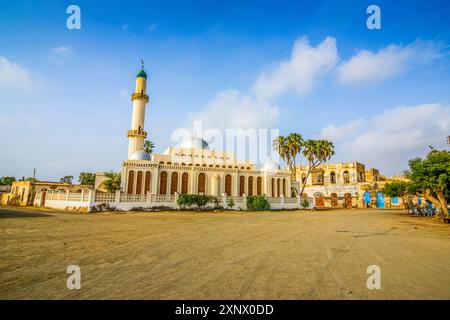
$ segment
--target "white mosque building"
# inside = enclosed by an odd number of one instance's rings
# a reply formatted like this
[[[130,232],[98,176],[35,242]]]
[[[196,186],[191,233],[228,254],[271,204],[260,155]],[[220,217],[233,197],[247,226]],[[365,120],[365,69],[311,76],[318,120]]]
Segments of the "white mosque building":
[[[147,75],[143,68],[136,75],[135,91],[131,96],[133,104],[131,126],[127,133],[128,141],[128,159],[122,162],[121,171],[121,189],[113,193],[107,193],[103,185],[106,179],[105,173],[97,173],[94,190],[84,190],[79,194],[74,194],[69,191],[44,193],[38,194],[34,202],[37,205],[58,208],[78,208],[87,207],[89,212],[91,207],[104,203],[122,210],[129,210],[137,207],[141,208],[162,206],[177,208],[176,200],[177,194],[199,194],[215,196],[223,206],[227,207],[227,200],[231,197],[236,205],[235,209],[246,209],[245,196],[264,195],[274,209],[288,209],[301,208],[300,198],[291,196],[291,183],[289,169],[281,169],[276,162],[268,161],[261,170],[257,169],[255,164],[247,161],[239,161],[232,152],[224,152],[211,149],[206,141],[199,137],[195,136],[187,138],[174,147],[167,148],[163,153],[150,155],[143,150],[145,140],[147,136],[145,129],[145,110],[149,100],[147,93]]]
[[[122,191],[127,194],[145,194],[149,193],[158,195],[193,194],[202,194],[216,196],[225,196],[264,195],[272,197],[290,196],[290,182],[288,170],[282,170],[274,161],[269,161],[262,170],[257,170],[256,165],[250,162],[237,160],[233,153],[211,150],[207,142],[200,137],[192,136],[182,141],[174,147],[169,147],[161,154],[155,154],[151,156],[142,149],[148,133],[144,130],[145,110],[149,98],[146,92],[147,84],[147,73],[142,69],[137,73],[135,91],[131,96],[133,104],[131,127],[127,134],[129,142],[128,151],[128,159],[122,163]],[[97,183],[98,187],[104,178],[99,174]]]

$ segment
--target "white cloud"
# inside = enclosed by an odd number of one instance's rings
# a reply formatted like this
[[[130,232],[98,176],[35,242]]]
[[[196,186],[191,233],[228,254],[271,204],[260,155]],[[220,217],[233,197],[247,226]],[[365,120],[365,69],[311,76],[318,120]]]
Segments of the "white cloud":
[[[53,62],[59,65],[60,65],[64,64],[67,60],[73,56],[73,50],[68,47],[64,46],[60,46],[58,47],[52,48],[50,51],[50,57]]]
[[[0,55],[0,89],[7,90],[22,90],[26,91],[31,89],[34,83],[33,82],[32,77],[29,71],[17,64],[11,62],[6,58]]]
[[[407,168],[408,160],[425,154],[429,150],[428,145],[441,149],[446,147],[446,137],[450,130],[450,105],[438,104],[425,104],[413,106],[397,106],[369,119],[353,121],[340,127],[329,126],[321,130],[321,136],[336,142],[336,154],[335,161],[358,161],[364,163],[369,167],[375,167],[380,169],[382,173],[390,175],[400,173]],[[354,128],[359,121],[358,127],[349,134],[349,128]]]
[[[343,139],[347,138],[356,132],[361,127],[363,123],[363,119],[356,119],[344,125],[339,127],[334,124],[331,124],[323,128],[320,133],[318,138],[326,139],[330,140],[334,142],[342,141]]]
[[[272,105],[266,101],[258,99],[248,95],[243,95],[237,90],[226,90],[217,94],[215,98],[208,103],[203,111],[189,114],[189,120],[191,124],[194,121],[202,121],[205,128],[229,129],[234,128],[244,129],[255,128],[270,128],[278,119],[279,112],[278,107]]]
[[[381,49],[375,53],[370,51],[364,50],[361,51],[347,61],[344,62],[336,69],[337,81],[343,84],[356,84],[380,82],[401,74],[413,66],[430,62],[440,57],[444,54],[442,45],[431,42],[426,42],[418,40],[406,46],[391,44],[386,47]]]
[[[271,72],[261,74],[254,85],[253,90],[256,96],[263,99],[269,99],[288,92],[292,92],[300,96],[304,96],[308,94],[320,83],[321,77],[334,68],[339,60],[336,45],[336,39],[332,37],[328,37],[316,47],[311,47],[309,43],[308,38],[305,36],[296,40],[293,49],[290,60],[282,62]]]

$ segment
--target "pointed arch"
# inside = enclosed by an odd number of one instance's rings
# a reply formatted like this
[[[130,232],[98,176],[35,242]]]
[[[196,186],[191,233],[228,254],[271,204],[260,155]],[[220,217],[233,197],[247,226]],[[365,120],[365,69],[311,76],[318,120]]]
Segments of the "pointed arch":
[[[167,193],[167,172],[163,171],[160,175],[160,183],[159,194],[164,195],[168,194]]]
[[[129,194],[133,194],[134,184],[134,171],[132,170],[130,170],[128,174],[128,179],[127,184],[128,182],[127,193]]]

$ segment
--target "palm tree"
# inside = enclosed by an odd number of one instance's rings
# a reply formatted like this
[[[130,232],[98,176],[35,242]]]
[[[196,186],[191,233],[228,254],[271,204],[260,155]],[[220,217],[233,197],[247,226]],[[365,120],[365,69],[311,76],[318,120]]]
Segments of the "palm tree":
[[[106,172],[105,175],[108,179],[103,182],[104,185],[107,190],[112,193],[118,190],[120,190],[121,178],[121,174],[116,172]]]
[[[290,155],[291,161],[290,165],[291,179],[295,181],[297,169],[296,166],[296,158],[301,152],[303,145],[303,141],[304,143],[302,136],[298,133],[290,133],[286,138],[286,142],[288,151]]]
[[[334,154],[334,147],[333,143],[327,140],[306,140],[303,144],[303,154],[306,158],[308,162],[308,169],[305,180],[300,183],[302,183],[302,187],[300,195],[303,195],[304,190],[306,186],[306,182],[309,176],[313,170],[331,158]]]
[[[292,160],[291,158],[291,154],[289,151],[287,142],[286,137],[280,135],[273,140],[273,147],[279,154],[281,159],[285,161],[289,167],[290,169]]]
[[[146,153],[151,154],[152,154],[153,151],[155,146],[153,142],[149,140],[145,140],[143,145],[143,149]]]

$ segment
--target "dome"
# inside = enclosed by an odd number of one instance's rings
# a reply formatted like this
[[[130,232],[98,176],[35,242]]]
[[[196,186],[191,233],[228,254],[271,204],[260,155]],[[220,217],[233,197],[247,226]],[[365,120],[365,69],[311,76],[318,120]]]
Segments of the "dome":
[[[131,156],[129,160],[151,160],[151,158],[149,154],[143,150],[138,150],[140,151],[135,151]]]
[[[136,75],[137,78],[140,77],[147,79],[147,75],[145,71],[142,69],[137,73],[137,77]]]
[[[264,165],[262,169],[262,171],[276,171],[281,169],[279,164],[275,161],[270,159]]]
[[[209,149],[209,145],[208,144],[204,139],[197,137],[191,137],[181,141],[176,147],[178,148],[193,149],[191,148],[202,149]]]

